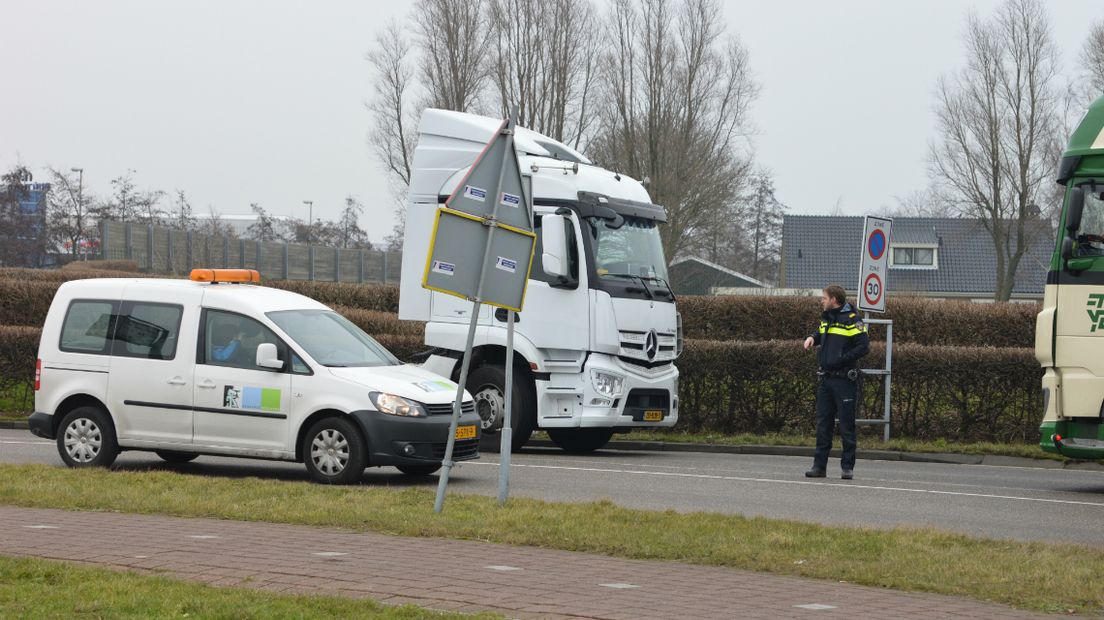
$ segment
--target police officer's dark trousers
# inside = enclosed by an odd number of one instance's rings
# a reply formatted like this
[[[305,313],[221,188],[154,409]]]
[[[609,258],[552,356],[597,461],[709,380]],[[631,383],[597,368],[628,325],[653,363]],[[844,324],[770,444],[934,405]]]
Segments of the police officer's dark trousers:
[[[844,377],[826,376],[820,379],[817,392],[816,415],[817,439],[813,467],[825,471],[834,433],[834,421],[838,416],[842,447],[841,469],[852,470],[855,464],[857,444],[855,414],[856,383]]]

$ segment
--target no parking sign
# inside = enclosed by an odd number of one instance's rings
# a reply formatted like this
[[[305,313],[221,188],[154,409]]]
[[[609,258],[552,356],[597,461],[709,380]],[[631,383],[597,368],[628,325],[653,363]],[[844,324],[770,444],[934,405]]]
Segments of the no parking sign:
[[[858,293],[858,306],[860,310],[879,313],[884,313],[887,284],[889,247],[892,219],[870,216],[866,216],[864,225],[863,246]]]

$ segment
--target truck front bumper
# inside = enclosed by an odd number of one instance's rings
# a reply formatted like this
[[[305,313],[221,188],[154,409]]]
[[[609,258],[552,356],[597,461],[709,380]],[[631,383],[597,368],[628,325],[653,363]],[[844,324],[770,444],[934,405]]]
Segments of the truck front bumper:
[[[539,424],[540,428],[670,428],[678,421],[678,398],[677,391],[679,372],[674,363],[651,371],[622,361],[615,357],[602,354],[590,354],[582,373],[564,374],[555,373],[546,381],[537,381]],[[617,375],[623,378],[621,392],[615,398],[597,392],[591,378],[593,370]]]

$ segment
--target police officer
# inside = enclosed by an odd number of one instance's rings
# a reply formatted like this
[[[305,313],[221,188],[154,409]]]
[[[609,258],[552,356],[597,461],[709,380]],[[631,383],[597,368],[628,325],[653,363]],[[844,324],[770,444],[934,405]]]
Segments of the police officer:
[[[843,449],[841,462],[842,479],[852,480],[857,448],[855,417],[858,371],[856,367],[857,361],[869,352],[869,340],[865,326],[854,307],[847,303],[845,291],[838,285],[831,285],[822,290],[821,304],[823,311],[818,331],[804,341],[804,349],[818,346],[818,380],[816,410],[817,436],[813,467],[805,473],[806,477],[818,478],[826,476],[827,462],[832,443],[834,420],[838,416]]]

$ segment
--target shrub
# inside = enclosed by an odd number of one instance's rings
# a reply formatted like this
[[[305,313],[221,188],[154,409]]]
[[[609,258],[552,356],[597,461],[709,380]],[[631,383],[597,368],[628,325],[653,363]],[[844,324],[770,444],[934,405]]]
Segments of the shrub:
[[[18,325],[39,327],[43,324],[48,310],[59,285],[58,282],[23,280],[0,280],[0,325]]]
[[[336,311],[374,337],[385,334],[391,335],[414,336],[421,340],[424,335],[425,322],[416,321],[400,321],[396,314],[343,306],[333,306]]]
[[[29,414],[33,410],[34,404],[31,384],[34,378],[35,362],[41,330],[37,328],[27,327],[0,326],[0,394],[3,400],[3,408],[0,412]]]
[[[0,268],[0,280],[42,281],[59,283],[72,280],[96,278],[121,278],[170,277],[140,272],[131,272],[84,269],[52,269]]]
[[[62,266],[60,270],[70,271],[105,270],[110,271],[139,272],[139,267],[137,261],[124,259],[122,260],[100,260],[72,261]]]
[[[398,313],[399,287],[390,285],[320,282],[289,280],[264,280],[263,285],[298,293],[330,306],[343,306],[382,312]]]

